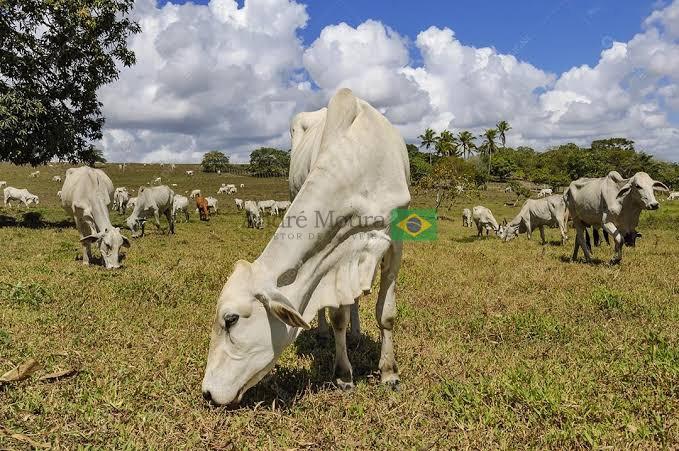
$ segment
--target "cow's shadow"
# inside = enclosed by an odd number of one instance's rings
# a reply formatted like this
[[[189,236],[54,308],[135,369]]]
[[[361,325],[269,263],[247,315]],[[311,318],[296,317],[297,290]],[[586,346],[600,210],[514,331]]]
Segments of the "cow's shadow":
[[[597,258],[592,258],[590,262],[587,262],[583,257],[579,257],[573,261],[570,255],[562,255],[558,258],[561,262],[566,263],[580,264],[594,266],[611,266],[610,262],[608,261]]]
[[[295,401],[308,393],[317,393],[324,390],[339,390],[334,384],[333,370],[334,366],[334,339],[332,331],[326,336],[320,334],[315,330],[302,332],[298,337],[295,343],[296,353],[300,360],[307,360],[311,363],[308,368],[294,368],[277,365],[270,375],[247,392],[244,397],[241,406],[247,408],[253,408],[260,405],[270,408],[275,404],[279,409],[288,410],[294,405]],[[380,355],[380,344],[371,337],[362,333],[358,338],[347,337],[347,350],[352,366],[355,383],[367,379],[373,375],[377,369]]]
[[[35,211],[30,211],[22,214],[20,220],[13,216],[9,216],[5,214],[0,214],[0,227],[19,227],[35,229],[50,228],[61,229],[74,227],[74,223],[68,220],[54,221],[45,220],[41,212]]]
[[[475,236],[470,236],[459,238],[455,238],[451,239],[451,241],[459,243],[472,243],[477,241],[481,239],[481,238],[474,235]],[[485,237],[486,236],[482,237],[485,238]]]

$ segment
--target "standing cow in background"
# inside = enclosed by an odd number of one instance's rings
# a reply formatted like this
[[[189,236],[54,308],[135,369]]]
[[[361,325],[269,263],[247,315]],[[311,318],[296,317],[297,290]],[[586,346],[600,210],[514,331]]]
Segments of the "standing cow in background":
[[[483,206],[475,206],[472,210],[472,218],[477,228],[477,236],[482,237],[484,228],[486,232],[486,236],[488,236],[491,229],[497,234],[501,233],[502,231],[499,225],[495,219],[490,209]]]
[[[556,195],[541,199],[529,199],[525,202],[517,216],[504,228],[501,237],[504,241],[509,241],[515,238],[521,233],[527,233],[528,239],[531,239],[533,230],[539,229],[542,245],[546,244],[544,230],[544,226],[558,226],[561,234],[562,244],[565,244],[567,239],[567,231],[568,211],[563,196]]]
[[[178,212],[183,212],[185,216],[186,222],[189,222],[189,202],[188,198],[182,195],[175,194],[173,202],[172,215],[176,223],[176,217]]]
[[[139,188],[135,207],[131,215],[127,218],[126,222],[128,226],[133,233],[133,237],[140,237],[144,236],[146,218],[153,216],[154,222],[159,230],[163,232],[159,218],[160,214],[165,215],[169,225],[169,233],[174,235],[175,231],[172,210],[174,199],[174,193],[168,186],[162,185],[157,187],[148,187],[142,186]],[[139,226],[141,226],[141,233],[136,232]]]
[[[335,339],[335,384],[346,390],[353,387],[353,372],[347,353],[346,336],[350,307],[360,295],[370,292],[375,274],[381,263],[381,280],[375,310],[382,343],[379,364],[381,383],[397,387],[399,379],[393,344],[393,329],[396,318],[395,287],[401,260],[402,242],[392,241],[389,234],[389,219],[394,209],[406,207],[410,201],[408,156],[404,139],[386,118],[366,102],[356,98],[349,90],[342,89],[330,100],[319,146],[311,151],[314,156],[307,176],[285,217],[299,217],[306,212],[318,212],[324,216],[333,210],[340,217],[353,219],[339,224],[331,221],[306,227],[293,221],[280,225],[277,232],[299,234],[299,241],[272,239],[253,264],[239,259],[220,294],[212,328],[208,358],[202,386],[203,397],[219,405],[238,403],[248,389],[260,381],[275,365],[278,358],[323,307],[330,307]],[[358,232],[362,239],[355,239]]]
[[[198,194],[195,198],[196,205],[199,215],[201,221],[209,221],[209,206],[208,199]]]
[[[462,217],[463,227],[472,227],[472,214],[470,209],[466,208],[462,210]]]
[[[671,201],[675,200],[679,200],[679,192],[671,192],[667,198],[667,200]]]
[[[126,210],[130,197],[127,191],[126,187],[119,187],[114,190],[113,205],[114,210],[120,214],[124,214]]]
[[[31,193],[26,189],[19,189],[12,187],[8,187],[3,190],[4,198],[4,203],[5,207],[12,208],[11,202],[14,201],[19,202],[24,204],[26,208],[29,208],[30,204],[39,205],[39,200],[38,196]]]
[[[537,196],[538,198],[542,198],[550,196],[553,194],[553,190],[551,188],[547,188],[545,189],[541,189]]]
[[[256,201],[247,200],[244,204],[244,209],[246,214],[247,224],[248,228],[252,228],[263,229],[264,225],[263,220],[261,216],[261,211]]]
[[[612,171],[607,176],[599,178],[582,178],[571,183],[569,187],[563,195],[576,231],[576,237],[572,259],[576,261],[579,248],[582,248],[586,260],[591,262],[591,254],[585,240],[585,230],[586,226],[601,227],[615,240],[615,252],[610,264],[618,264],[622,258],[622,248],[624,244],[632,245],[637,236],[636,228],[638,224],[640,214],[642,210],[657,210],[659,206],[654,194],[654,190],[670,191],[662,182],[654,181],[646,172],[637,172],[632,178],[624,179],[617,171]]]
[[[91,246],[94,242],[98,245],[106,268],[111,269],[119,268],[121,259],[120,251],[121,247],[130,247],[130,241],[121,233],[119,228],[113,226],[110,221],[108,207],[112,200],[114,189],[110,178],[101,170],[84,166],[79,168],[71,168],[66,171],[66,176],[61,192],[61,200],[62,206],[68,215],[74,218],[78,230],[80,234],[80,241],[83,247],[83,264],[88,265],[92,259]]]

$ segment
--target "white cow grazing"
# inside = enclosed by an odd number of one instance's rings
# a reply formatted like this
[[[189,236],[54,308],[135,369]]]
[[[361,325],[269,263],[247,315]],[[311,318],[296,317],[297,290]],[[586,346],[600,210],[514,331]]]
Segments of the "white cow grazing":
[[[255,201],[245,201],[244,206],[244,210],[245,210],[248,228],[252,228],[263,229],[264,227],[263,220],[261,216],[261,211]]]
[[[467,208],[463,209],[462,214],[463,227],[472,227],[472,214],[470,209]]]
[[[39,200],[38,196],[32,194],[26,189],[19,189],[12,187],[6,187],[3,192],[4,194],[4,203],[5,207],[12,208],[11,202],[14,201],[22,203],[28,208],[32,202],[35,206],[39,204]]]
[[[125,210],[130,209],[134,209],[136,205],[137,201],[137,197],[130,197],[127,203],[126,208]]]
[[[156,225],[158,230],[162,231],[159,218],[161,213],[166,216],[169,226],[169,233],[174,234],[174,221],[172,215],[172,210],[175,193],[170,188],[165,185],[155,187],[147,187],[141,186],[139,189],[135,207],[131,215],[127,218],[126,223],[133,233],[133,237],[144,236],[144,231],[146,218],[153,216]],[[141,224],[141,234],[137,233],[136,228]]]
[[[31,173],[30,172],[30,176],[31,178],[35,178],[39,177],[40,173],[40,171],[35,171]]]
[[[171,171],[174,171],[176,168],[176,166],[173,162],[170,166]]]
[[[227,188],[223,183],[222,186],[218,189],[217,194],[226,194],[228,193],[228,189]]]
[[[56,195],[57,195],[58,199],[60,199],[61,201],[62,197],[62,190],[59,190]]]
[[[659,206],[654,194],[654,190],[670,191],[662,182],[654,181],[646,172],[637,172],[632,178],[624,179],[617,171],[611,171],[607,176],[599,178],[582,178],[572,182],[564,194],[564,197],[576,231],[576,237],[573,255],[573,261],[577,258],[578,251],[581,246],[587,262],[592,260],[590,250],[585,241],[585,230],[586,226],[601,227],[615,240],[615,254],[610,263],[615,264],[621,261],[623,244],[634,246],[637,235],[636,227],[642,210],[657,210]]]
[[[513,192],[513,190],[511,186],[507,186],[504,191],[505,193],[509,193]]]
[[[172,212],[172,216],[176,222],[176,217],[177,213],[182,212],[184,213],[186,221],[187,223],[189,220],[189,201],[187,197],[179,194],[175,194],[173,202]]]
[[[545,189],[541,189],[537,196],[538,198],[542,198],[550,196],[554,193],[553,192],[551,188],[547,188]]]
[[[162,181],[161,177],[158,177],[154,179],[153,184],[160,184]]]
[[[54,182],[62,182],[62,180],[61,176],[57,175],[53,176],[51,180]]]
[[[478,231],[477,236],[481,237],[485,228],[486,236],[488,236],[491,229],[497,234],[501,232],[501,230],[490,209],[483,206],[475,206],[472,210],[472,218],[476,226]]]
[[[7,182],[5,181],[0,181],[0,188],[6,187],[7,186]]]
[[[399,380],[394,353],[392,331],[396,315],[395,286],[401,259],[402,242],[392,242],[389,233],[389,219],[393,209],[406,207],[410,202],[408,156],[403,138],[381,113],[343,88],[331,99],[322,128],[318,148],[308,150],[307,154],[314,157],[301,186],[276,233],[296,236],[293,240],[273,238],[255,262],[238,261],[220,295],[211,335],[210,348],[202,389],[204,397],[220,405],[239,402],[244,393],[270,371],[285,348],[294,341],[302,328],[309,329],[309,322],[322,307],[330,307],[335,337],[335,382],[341,388],[353,388],[352,368],[347,355],[346,336],[350,307],[360,295],[371,290],[373,279],[381,261],[381,284],[377,298],[376,315],[382,341],[379,365],[382,382],[396,387]],[[311,221],[305,224],[285,220],[300,217],[309,212],[317,212],[325,218],[331,212],[350,221]],[[297,131],[293,129],[293,156],[299,149]],[[360,230],[361,239],[354,239]]]
[[[246,186],[242,183],[241,182],[240,187],[241,189],[245,187]]]
[[[187,176],[192,176],[194,175],[194,171],[192,170],[188,170],[186,171],[185,171]]]
[[[505,228],[501,236],[504,241],[509,241],[515,238],[521,233],[527,233],[528,239],[531,239],[533,229],[539,229],[542,242],[542,245],[546,243],[544,231],[544,226],[558,227],[560,231],[562,239],[562,244],[565,244],[567,237],[567,231],[568,211],[563,196],[559,195],[555,195],[542,199],[528,199],[522,207],[519,213]]]
[[[291,204],[291,202],[289,201],[276,201],[275,208],[278,215],[284,214]]]
[[[124,213],[127,207],[130,197],[126,187],[119,187],[115,189],[113,197],[113,206],[114,210],[120,214]]]
[[[78,168],[71,168],[67,170],[61,196],[62,206],[68,215],[73,217],[77,228],[80,234],[80,241],[83,246],[83,264],[88,265],[92,259],[91,244],[96,243],[103,257],[104,265],[107,269],[120,268],[120,247],[130,247],[130,241],[121,233],[119,228],[113,226],[110,221],[108,210],[108,206],[112,201],[114,191],[113,184],[108,176],[101,170],[85,166]]]
[[[671,200],[679,200],[679,192],[671,192],[667,198],[667,200],[673,201]],[[2,182],[0,182],[0,186],[2,186]]]
[[[218,199],[215,198],[211,196],[210,196],[206,198],[206,199],[208,203],[208,210],[215,214],[217,213],[218,209]]]
[[[241,210],[244,208],[244,204],[242,199],[235,198],[234,201],[235,201],[235,205],[237,209],[237,210]]]
[[[195,190],[192,190],[190,195],[189,196],[191,199],[195,198],[199,196],[201,196],[201,190],[197,189],[193,189]]]
[[[227,194],[235,194],[237,193],[237,189],[235,185],[233,184],[226,184]]]
[[[259,209],[263,212],[269,211],[270,215],[274,215],[273,210],[276,204],[276,201],[272,200],[267,200],[263,201],[259,201],[258,204]]]

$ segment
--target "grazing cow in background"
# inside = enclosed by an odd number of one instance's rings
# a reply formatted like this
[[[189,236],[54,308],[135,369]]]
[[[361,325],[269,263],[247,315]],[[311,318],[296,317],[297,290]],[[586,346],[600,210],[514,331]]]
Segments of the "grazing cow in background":
[[[477,236],[481,238],[484,228],[486,232],[486,236],[488,236],[491,229],[495,231],[498,235],[501,231],[500,227],[495,219],[490,209],[483,206],[475,206],[472,210],[472,218],[476,226],[478,231]]]
[[[564,197],[576,231],[576,238],[572,259],[576,261],[579,248],[582,248],[587,262],[591,261],[591,254],[585,240],[585,230],[586,226],[601,227],[615,240],[615,252],[610,264],[620,263],[622,257],[622,248],[624,244],[633,245],[637,237],[636,227],[642,210],[657,210],[659,206],[654,194],[654,190],[670,191],[662,182],[654,181],[646,172],[638,172],[628,179],[624,179],[617,171],[611,171],[607,176],[599,178],[582,178],[572,182],[564,194]]]
[[[234,201],[235,201],[235,205],[237,209],[237,210],[241,210],[244,208],[244,204],[242,199],[235,198]]]
[[[470,209],[466,208],[462,210],[462,217],[463,227],[472,227],[472,214]]]
[[[553,190],[551,188],[547,188],[545,189],[541,189],[538,194],[537,196],[538,198],[542,198],[550,196],[553,194]]]
[[[173,162],[170,166],[171,171],[174,171],[176,168],[176,166]]]
[[[53,176],[51,180],[53,181],[51,182],[62,182],[62,180],[61,176],[57,175],[56,175],[54,176]]]
[[[109,216],[108,206],[112,201],[114,190],[113,184],[108,176],[101,170],[84,166],[79,168],[71,168],[67,170],[61,197],[62,206],[68,215],[74,218],[76,226],[80,234],[80,241],[83,247],[83,264],[88,265],[92,259],[91,244],[96,243],[101,253],[106,269],[112,269],[119,268],[121,259],[120,251],[122,247],[130,247],[130,241],[121,233],[119,228],[112,226]]]
[[[185,171],[187,176],[192,176],[194,175],[194,171],[192,170],[188,170],[186,171]]]
[[[154,179],[153,184],[160,184],[162,182],[161,177],[158,177]]]
[[[505,193],[509,193],[513,192],[513,190],[511,186],[507,186],[504,191]]]
[[[289,201],[276,201],[275,209],[276,209],[278,215],[284,215],[286,211],[292,203]]]
[[[119,187],[115,189],[113,197],[113,206],[114,210],[120,214],[124,214],[126,210],[130,197],[125,187]]]
[[[209,221],[209,207],[208,200],[199,195],[195,197],[196,206],[198,210],[200,221]]]
[[[5,181],[0,181],[0,188],[6,187],[7,186],[7,182]]]
[[[249,201],[245,201],[244,208],[246,214],[247,224],[247,228],[252,228],[263,229],[264,225],[263,220],[261,216],[261,211],[258,206],[257,202],[248,200]]]
[[[185,216],[186,222],[189,222],[189,202],[188,198],[182,195],[175,194],[173,202],[172,215],[176,222],[176,217],[178,212],[183,212]]]
[[[226,187],[226,194],[235,194],[237,193],[237,189],[235,185],[233,184],[227,184]]]
[[[137,201],[137,197],[130,197],[127,203],[126,208],[125,210],[130,209],[134,209],[136,205]]]
[[[26,189],[19,189],[12,187],[6,187],[3,192],[4,194],[4,203],[5,207],[12,208],[11,202],[14,201],[22,203],[28,208],[32,202],[35,206],[39,204],[39,200],[38,196],[32,194]]]
[[[31,178],[35,178],[39,177],[40,173],[40,171],[35,171],[31,173],[30,172],[30,176]]]
[[[227,194],[228,192],[227,188],[225,184],[221,184],[223,185],[218,189],[217,194]]]
[[[192,190],[190,195],[188,196],[191,198],[196,198],[200,196],[201,196],[201,190],[197,189],[193,189],[195,190]]]
[[[118,164],[118,169],[122,171],[123,167],[123,166],[122,164]]]
[[[62,197],[62,190],[59,190],[56,195],[57,195],[58,199],[60,199],[61,201]]]
[[[667,200],[673,201],[674,200],[679,200],[679,192],[671,192],[667,198]],[[0,182],[0,186],[2,186],[1,183],[3,182]]]
[[[273,207],[275,207],[276,202],[273,200],[267,200],[263,201],[259,201],[257,204],[259,208],[263,213],[267,211],[268,210],[270,214],[271,215],[275,214],[272,211]]]
[[[509,241],[515,238],[521,233],[527,233],[528,239],[531,239],[533,229],[539,229],[541,238],[542,244],[546,243],[544,231],[544,226],[558,226],[562,239],[562,244],[565,244],[567,237],[566,233],[567,231],[568,211],[563,196],[555,195],[542,199],[529,199],[525,202],[517,216],[505,227],[501,237],[504,241]]]
[[[241,189],[245,187],[246,186],[242,183],[241,182],[240,187]]]
[[[397,388],[399,379],[393,344],[393,328],[396,317],[395,287],[401,258],[402,243],[390,240],[389,221],[375,219],[357,224],[351,220],[341,226],[331,221],[314,228],[310,237],[309,229],[298,224],[281,224],[278,231],[303,236],[298,240],[272,239],[254,263],[239,260],[220,295],[212,328],[210,347],[202,389],[205,398],[219,405],[238,403],[245,392],[263,378],[275,365],[278,358],[323,307],[330,307],[335,339],[335,384],[342,389],[353,388],[353,371],[347,353],[346,335],[351,304],[361,295],[370,292],[374,277],[381,263],[381,282],[375,310],[382,343],[379,367],[382,383]],[[389,218],[393,209],[406,207],[410,203],[408,154],[402,137],[383,115],[344,88],[330,100],[319,147],[304,183],[285,216],[298,217],[305,212],[335,212],[342,217],[359,218]],[[363,239],[353,239],[360,230]]]
[[[133,237],[137,237],[144,236],[146,218],[153,216],[156,225],[159,231],[163,232],[160,222],[160,214],[164,214],[169,224],[169,234],[175,234],[174,221],[172,215],[172,208],[175,194],[168,186],[163,185],[155,187],[149,187],[141,186],[138,191],[137,201],[134,209],[131,215],[127,218],[126,222],[128,226],[133,233]],[[141,225],[141,233],[136,232],[139,225]]]
[[[208,205],[208,209],[214,214],[216,214],[218,210],[218,201],[215,197],[210,196],[206,198]]]

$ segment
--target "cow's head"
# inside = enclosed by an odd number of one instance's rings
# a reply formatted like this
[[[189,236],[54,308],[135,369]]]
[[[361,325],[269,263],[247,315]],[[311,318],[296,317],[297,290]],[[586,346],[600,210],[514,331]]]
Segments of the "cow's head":
[[[654,195],[654,190],[669,191],[666,185],[658,181],[654,181],[646,172],[637,172],[633,177],[629,179],[617,193],[617,198],[621,204],[626,201],[634,203],[648,210],[655,210],[659,208],[659,204]]]
[[[34,196],[29,197],[27,200],[28,203],[34,203],[32,204],[37,205],[39,204],[39,200],[38,196],[32,195]]]
[[[205,373],[202,383],[203,396],[208,400],[218,405],[234,404],[239,402],[246,391],[257,383],[272,369],[283,350],[296,337],[296,331],[288,327],[309,329],[309,326],[288,299],[275,287],[264,288],[262,283],[258,283],[253,265],[243,260],[236,262],[234,271],[223,288],[218,300],[216,312],[212,328],[209,351]]]
[[[84,237],[80,240],[83,243],[96,243],[101,253],[104,262],[104,266],[108,269],[115,269],[120,267],[120,263],[122,260],[122,254],[120,254],[121,247],[130,247],[130,241],[121,233],[119,228],[114,227],[92,235]]]
[[[501,239],[506,242],[510,241],[518,237],[520,233],[520,224],[512,224],[505,225],[503,230],[500,234]]]

